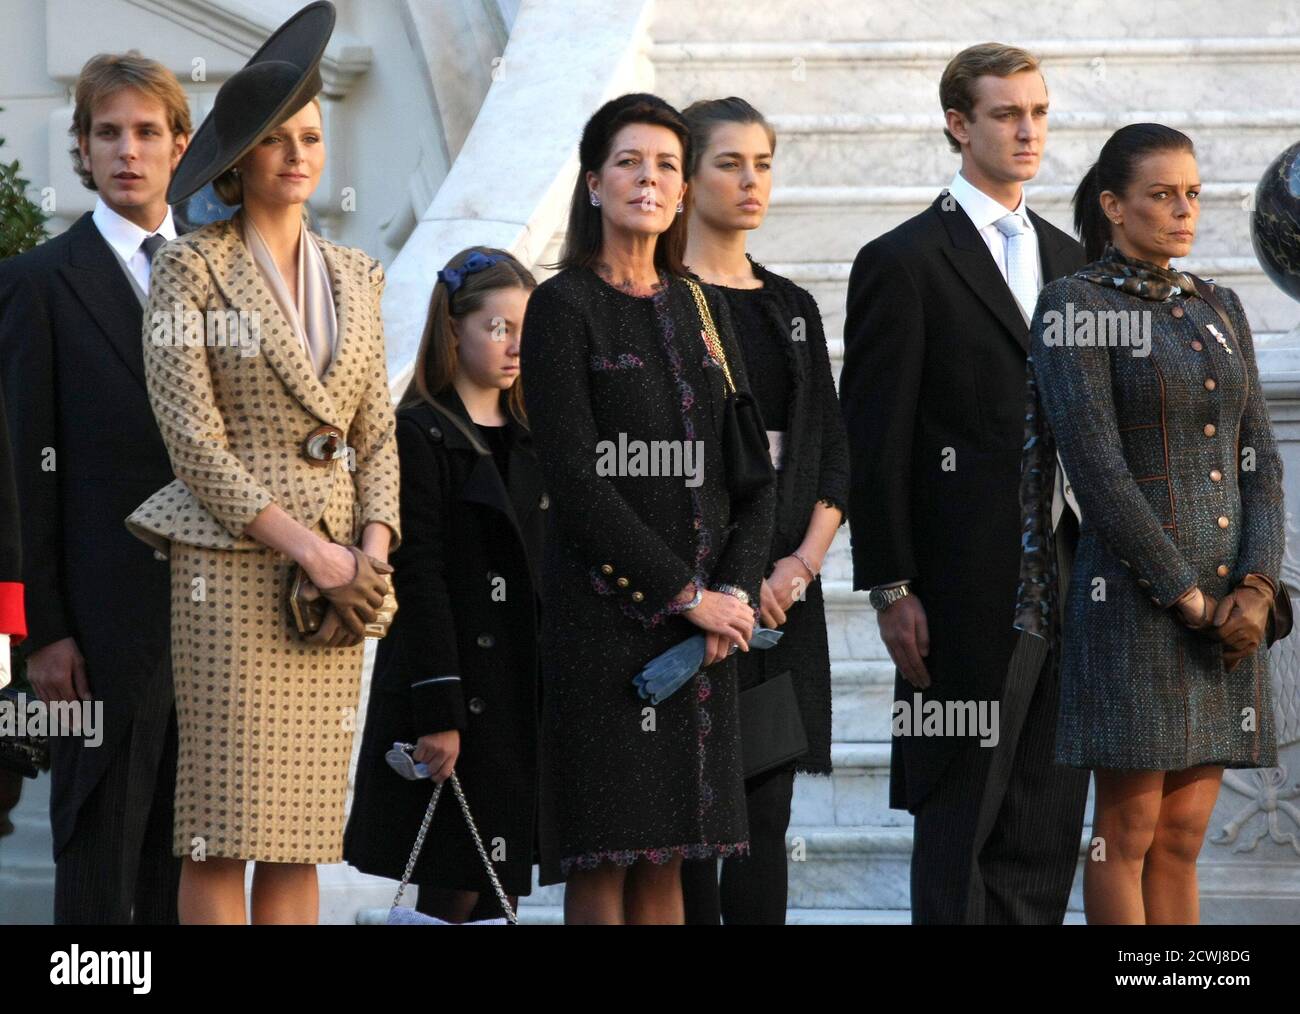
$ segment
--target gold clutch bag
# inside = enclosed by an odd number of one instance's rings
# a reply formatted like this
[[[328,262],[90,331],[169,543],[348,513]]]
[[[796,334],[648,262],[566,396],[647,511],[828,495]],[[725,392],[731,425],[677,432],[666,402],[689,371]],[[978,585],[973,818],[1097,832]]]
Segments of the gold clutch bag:
[[[295,627],[300,636],[307,638],[318,631],[328,610],[329,601],[306,575],[304,570],[299,564],[292,572],[288,595],[289,611]],[[382,639],[389,631],[398,607],[391,575],[383,575],[386,587],[384,601],[377,611],[376,619],[365,627],[366,638]]]

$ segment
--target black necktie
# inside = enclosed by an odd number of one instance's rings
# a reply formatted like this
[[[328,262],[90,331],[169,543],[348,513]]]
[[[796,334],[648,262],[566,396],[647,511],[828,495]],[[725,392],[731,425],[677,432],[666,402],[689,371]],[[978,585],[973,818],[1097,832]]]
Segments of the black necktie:
[[[148,236],[142,241],[141,247],[146,257],[147,262],[151,263],[155,252],[168,240],[160,234],[155,233]]]

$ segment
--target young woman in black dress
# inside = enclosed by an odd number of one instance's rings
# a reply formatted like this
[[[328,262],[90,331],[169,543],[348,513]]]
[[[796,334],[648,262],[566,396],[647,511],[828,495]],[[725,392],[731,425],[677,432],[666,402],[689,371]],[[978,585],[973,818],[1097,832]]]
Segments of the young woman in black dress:
[[[506,895],[529,894],[536,841],[538,704],[536,582],[547,502],[523,411],[519,359],[521,330],[535,279],[510,254],[477,246],[458,253],[439,274],[413,376],[396,414],[404,541],[392,558],[399,612],[378,650],[345,845],[345,860],[367,873],[400,879],[433,789],[428,780],[406,781],[388,766],[383,755],[397,742],[414,743],[414,760],[427,764],[438,783],[455,771]],[[455,923],[502,913],[456,800],[449,793],[440,802],[411,882],[418,884],[417,910]]]
[[[744,495],[733,495],[720,443],[729,396],[722,359],[739,391],[748,387],[724,300],[706,286],[703,293],[723,347],[710,350],[694,294],[683,275],[686,128],[676,110],[652,94],[633,94],[610,101],[585,126],[561,272],[539,286],[530,305],[522,350],[530,417],[552,507],[544,567],[542,796],[542,883],[566,880],[566,921],[573,923],[682,923],[681,860],[736,854],[747,849],[733,645],[748,652],[771,531],[773,485],[770,475]],[[638,696],[632,679],[648,662],[703,630],[707,636],[703,670],[656,706]],[[678,454],[677,466],[644,474],[631,449],[639,442]]]
[[[759,112],[742,98],[697,101],[682,113],[691,131],[689,227],[685,264],[701,280],[716,286],[729,307],[754,395],[767,428],[778,477],[775,525],[761,590],[762,625],[782,630],[784,637],[774,649],[741,656],[738,665],[742,691],[789,670],[810,749],[801,758],[746,780],[746,796],[750,838],[749,855],[723,860],[720,889],[714,862],[691,863],[684,869],[688,922],[743,924],[784,924],[787,890],[785,835],[789,824],[795,771],[827,775],[831,769],[831,687],[825,611],[819,572],[839,525],[844,521],[848,484],[847,444],[818,307],[809,292],[753,261],[746,252],[746,234],[762,225],[771,196],[775,133]]]

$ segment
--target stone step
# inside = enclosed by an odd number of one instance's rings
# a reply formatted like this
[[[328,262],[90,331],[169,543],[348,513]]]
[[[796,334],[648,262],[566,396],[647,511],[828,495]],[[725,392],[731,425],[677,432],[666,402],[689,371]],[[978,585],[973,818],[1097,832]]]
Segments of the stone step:
[[[1014,13],[990,12],[989,6],[954,4],[949,0],[833,0],[815,5],[794,5],[785,0],[748,0],[743,4],[700,5],[694,0],[657,0],[650,33],[657,40],[684,42],[739,38],[783,42],[805,39],[891,40],[922,32],[927,39],[951,40],[962,46],[973,40],[995,38],[1019,45],[1023,38],[1090,39],[1103,29],[1118,39],[1167,39],[1172,24],[1185,36],[1300,35],[1300,9],[1287,0],[1259,0],[1225,18],[1222,0],[1152,0],[1140,6],[1115,5],[1112,0],[1076,0],[1068,4],[1032,4],[1015,6]]]
[[[788,909],[786,915],[786,925],[905,925],[910,923],[910,913],[905,910],[799,909]],[[521,925],[564,925],[563,905],[530,905],[522,906],[519,915]]]
[[[754,257],[761,262],[852,262],[862,245],[929,207],[952,176],[951,172],[927,186],[856,186],[844,187],[782,186],[774,188],[771,207],[763,227],[755,231],[748,246]],[[1202,213],[1199,221],[1195,252],[1197,258],[1254,257],[1249,230],[1255,180],[1206,183],[1201,194]],[[1071,185],[1031,185],[1026,188],[1027,202],[1036,212],[1069,235],[1073,235],[1071,202],[1075,187]]]
[[[791,850],[789,900],[791,907],[824,910],[844,909],[907,910],[910,904],[910,862],[912,842],[911,821],[905,827],[794,827],[786,837]],[[1069,908],[1077,912],[1082,910],[1082,857],[1087,835],[1080,837],[1080,866],[1076,871]],[[803,860],[795,860],[796,849],[803,845]]]
[[[886,112],[853,114],[769,114],[777,139],[773,172],[776,183],[806,186],[856,186],[867,180],[917,186],[950,179],[959,162],[942,137],[942,117],[936,100],[932,111],[916,114]],[[1292,143],[1300,126],[1300,109],[1235,111],[1211,110],[1175,114],[1165,111],[1123,110],[1108,112],[1058,110],[1054,106],[1049,117],[1049,131],[1035,185],[1077,185],[1087,167],[1096,159],[1104,142],[1123,124],[1157,121],[1185,132],[1195,144],[1201,181],[1257,180],[1268,164]]]
[[[851,582],[842,580],[823,581],[823,593],[825,597],[828,644],[833,664],[846,660],[883,661],[888,659],[888,652],[880,638],[877,624],[866,593],[852,591]]]
[[[52,858],[52,842],[49,819],[49,774],[43,773],[36,779],[24,779],[19,805],[9,814],[15,830],[12,834],[0,839],[0,925],[47,925],[53,922],[54,869]]]
[[[855,763],[861,754],[849,753],[842,758],[835,753],[839,750],[852,750],[862,746],[888,745],[890,741],[891,710],[894,684],[894,665],[890,659],[865,661],[853,660],[833,661],[831,672],[832,706],[832,763],[838,772],[842,764]],[[887,749],[881,763],[888,768]]]
[[[679,108],[696,99],[738,95],[770,113],[860,113],[875,110],[938,115],[937,86],[946,63],[971,39],[923,41],[905,39],[882,41],[748,41],[743,35],[723,41],[656,42],[648,50],[655,72],[655,90]],[[1140,96],[1143,109],[1222,109],[1227,102],[1250,110],[1263,95],[1293,96],[1300,87],[1300,37],[1279,35],[1226,38],[1020,38],[1017,42],[1041,58],[1052,106],[1060,110],[1124,109]]]
[[[864,826],[892,827],[911,826],[911,817],[906,811],[889,809],[889,768],[890,746],[888,742],[836,742],[832,744],[833,773],[829,776],[797,775],[792,806],[792,824],[849,828]],[[886,701],[883,710],[887,730],[889,706]]]

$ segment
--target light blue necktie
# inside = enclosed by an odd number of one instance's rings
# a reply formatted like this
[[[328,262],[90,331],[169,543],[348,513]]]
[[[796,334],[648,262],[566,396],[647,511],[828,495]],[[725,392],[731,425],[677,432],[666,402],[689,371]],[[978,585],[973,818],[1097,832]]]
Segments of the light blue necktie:
[[[1010,213],[995,222],[995,227],[1007,238],[1006,257],[1008,285],[1027,318],[1032,318],[1038,296],[1037,271],[1033,245],[1030,241],[1027,226],[1018,214]]]

